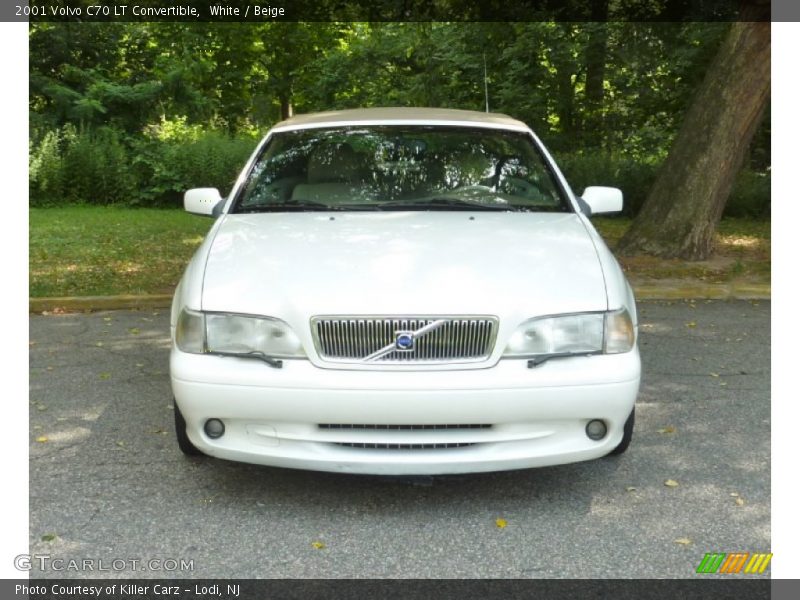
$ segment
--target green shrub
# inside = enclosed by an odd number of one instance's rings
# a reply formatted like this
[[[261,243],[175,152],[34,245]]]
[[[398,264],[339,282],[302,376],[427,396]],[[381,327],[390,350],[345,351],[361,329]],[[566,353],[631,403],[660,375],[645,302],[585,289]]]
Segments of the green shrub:
[[[635,215],[641,207],[657,175],[657,166],[646,162],[639,162],[630,158],[617,156],[605,153],[598,153],[589,155],[566,155],[558,158],[558,162],[574,192],[579,196],[588,185],[602,185],[620,188],[623,192],[624,198],[623,214],[630,217]]]
[[[191,187],[217,187],[224,194],[228,192],[256,144],[256,140],[250,136],[234,137],[213,129],[204,131],[200,126],[187,126],[184,120],[164,122],[136,137],[127,136],[112,128],[102,128],[88,132],[79,132],[71,126],[45,132],[38,141],[31,141],[29,149],[29,186],[31,207],[73,204],[120,204],[130,206],[180,206],[183,192]]]
[[[761,173],[749,170],[744,170],[738,176],[731,195],[725,208],[724,216],[733,217],[758,218],[769,218],[771,209],[771,172]]]
[[[61,142],[61,135],[57,129],[46,133],[38,143],[31,141],[29,145],[29,185],[30,205],[35,206],[45,206],[58,203],[63,194],[64,173],[60,148]]]
[[[599,153],[590,155],[566,155],[558,157],[558,162],[574,192],[579,195],[588,185],[605,185],[619,188],[623,191],[624,199],[623,215],[633,217],[638,213],[656,179],[660,165],[649,162],[639,162],[627,157]],[[768,218],[770,213],[770,174],[744,170],[737,178],[723,216],[730,217]]]
[[[223,195],[228,193],[256,144],[252,138],[237,138],[212,130],[188,139],[172,139],[168,140],[146,139],[135,144],[133,162],[139,178],[145,183],[141,192],[142,204],[180,206],[183,192],[194,187],[217,187]]]
[[[39,142],[30,144],[29,164],[30,168],[29,181],[30,202],[32,206],[45,206],[78,203],[101,204],[128,204],[137,197],[137,181],[130,167],[129,155],[116,130],[103,128],[89,133],[78,133],[74,127],[67,125],[63,129],[50,131],[44,134]]]
[[[120,140],[121,135],[116,130],[103,128],[93,132],[76,134],[65,129],[65,137],[66,146],[63,152],[63,177],[67,183],[64,187],[64,200],[69,203],[108,204],[129,204],[135,201],[138,191],[136,178],[130,167],[129,152]]]

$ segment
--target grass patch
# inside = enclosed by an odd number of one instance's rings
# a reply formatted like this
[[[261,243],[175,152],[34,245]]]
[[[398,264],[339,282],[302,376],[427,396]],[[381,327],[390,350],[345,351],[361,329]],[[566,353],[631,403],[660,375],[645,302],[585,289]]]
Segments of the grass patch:
[[[646,256],[618,257],[625,272],[637,280],[648,279],[660,280],[667,279],[697,280],[708,283],[739,281],[751,283],[769,283],[771,272],[771,221],[753,220],[742,218],[724,218],[716,232],[713,255],[706,261],[687,262],[677,259],[664,259]],[[630,225],[632,219],[599,217],[591,220],[612,250]]]
[[[214,221],[172,209],[134,209],[109,206],[74,206],[61,208],[30,208],[30,297],[44,297],[172,293],[188,261]],[[768,283],[770,276],[770,222],[739,219],[724,219],[718,230],[714,256],[710,260],[693,263],[647,257],[626,257],[621,260],[624,270],[636,279],[698,279],[709,283],[736,280]],[[630,225],[630,218],[596,218],[593,222],[612,248]]]
[[[179,210],[131,209],[112,207],[75,206],[62,208],[30,209],[29,249],[30,297],[44,297],[167,293],[173,291],[187,263],[213,222],[211,219],[194,216]]]

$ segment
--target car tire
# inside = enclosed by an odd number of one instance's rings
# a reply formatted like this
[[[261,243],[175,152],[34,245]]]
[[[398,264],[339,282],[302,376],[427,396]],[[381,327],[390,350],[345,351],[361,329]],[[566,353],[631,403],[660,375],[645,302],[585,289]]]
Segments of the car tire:
[[[626,451],[632,440],[635,417],[635,407],[630,414],[624,425],[623,432],[623,436],[621,442],[608,454],[609,456],[620,455]]]
[[[178,445],[183,454],[190,456],[199,456],[204,454],[192,444],[186,433],[186,423],[184,418],[173,398],[174,417],[175,423],[175,429]]]

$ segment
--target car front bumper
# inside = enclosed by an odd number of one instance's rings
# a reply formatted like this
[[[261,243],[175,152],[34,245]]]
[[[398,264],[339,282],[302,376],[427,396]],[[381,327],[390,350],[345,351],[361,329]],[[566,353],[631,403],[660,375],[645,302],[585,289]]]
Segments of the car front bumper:
[[[258,360],[183,353],[173,348],[171,356],[171,381],[176,401],[186,421],[188,438],[203,453],[223,459],[274,466],[336,472],[395,475],[423,475],[507,470],[570,463],[602,457],[612,451],[622,439],[623,427],[633,407],[641,379],[638,349],[625,354],[555,359],[530,369],[525,360],[501,360],[491,368],[450,371],[353,371],[318,368],[305,360],[285,360],[283,368],[275,369]],[[592,419],[603,419],[609,431],[599,442],[588,439],[584,427]],[[219,418],[226,425],[223,437],[209,439],[202,428],[208,418]]]

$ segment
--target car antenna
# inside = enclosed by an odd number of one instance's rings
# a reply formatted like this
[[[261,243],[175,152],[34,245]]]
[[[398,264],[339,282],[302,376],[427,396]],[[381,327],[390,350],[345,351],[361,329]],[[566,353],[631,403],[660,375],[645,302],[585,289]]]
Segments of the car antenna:
[[[484,77],[485,99],[486,113],[489,113],[489,104],[488,81],[487,74],[486,57],[485,52],[483,53],[484,73]]]

